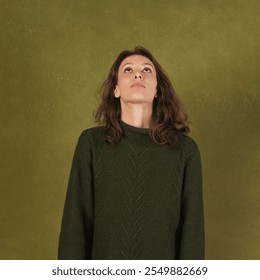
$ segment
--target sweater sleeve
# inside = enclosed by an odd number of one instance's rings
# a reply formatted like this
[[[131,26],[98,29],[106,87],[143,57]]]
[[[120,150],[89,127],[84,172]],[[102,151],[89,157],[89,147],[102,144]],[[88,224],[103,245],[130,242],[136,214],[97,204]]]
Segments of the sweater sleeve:
[[[182,200],[181,213],[180,224],[179,255],[178,259],[194,260],[204,259],[205,244],[204,229],[204,217],[203,204],[202,181],[202,170],[200,153],[196,144],[192,139],[192,148],[186,157],[186,161],[184,173]]]
[[[91,150],[86,131],[84,131],[80,136],[75,150],[68,185],[62,220],[59,240],[58,259],[70,259],[68,260],[77,259],[90,259],[91,255],[93,234],[93,227],[94,197],[92,173],[92,159]]]

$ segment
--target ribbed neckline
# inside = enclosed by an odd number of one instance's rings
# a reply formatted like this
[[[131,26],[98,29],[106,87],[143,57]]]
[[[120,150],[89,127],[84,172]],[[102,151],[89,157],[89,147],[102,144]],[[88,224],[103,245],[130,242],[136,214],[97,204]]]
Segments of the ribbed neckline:
[[[136,134],[141,134],[148,135],[149,133],[149,129],[147,128],[141,128],[130,125],[121,120],[120,119],[120,123],[122,127],[125,132],[125,133],[130,132],[130,133],[132,132]]]

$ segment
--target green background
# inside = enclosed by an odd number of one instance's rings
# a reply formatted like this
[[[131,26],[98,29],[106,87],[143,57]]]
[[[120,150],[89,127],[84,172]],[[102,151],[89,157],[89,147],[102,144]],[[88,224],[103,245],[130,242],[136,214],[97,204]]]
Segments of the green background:
[[[0,198],[0,259],[55,259],[57,255],[57,245],[64,200],[73,153],[78,137],[82,130],[93,125],[92,113],[99,103],[100,86],[105,79],[111,65],[120,51],[142,45],[151,51],[169,75],[193,122],[191,135],[200,147],[203,163],[206,234],[206,259],[260,259],[260,232],[259,127],[260,123],[259,106],[260,67],[259,62],[259,26],[260,0],[219,1],[139,0],[126,1],[116,0],[101,1],[67,0],[0,0],[0,94],[1,145],[0,150],[1,189]]]

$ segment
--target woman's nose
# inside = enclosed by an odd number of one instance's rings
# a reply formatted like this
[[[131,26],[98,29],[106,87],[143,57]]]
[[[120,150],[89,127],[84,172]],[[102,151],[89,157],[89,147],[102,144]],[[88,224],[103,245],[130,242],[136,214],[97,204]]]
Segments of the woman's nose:
[[[141,73],[137,72],[139,73],[135,73],[135,80],[142,80],[143,79],[143,75],[142,77]]]

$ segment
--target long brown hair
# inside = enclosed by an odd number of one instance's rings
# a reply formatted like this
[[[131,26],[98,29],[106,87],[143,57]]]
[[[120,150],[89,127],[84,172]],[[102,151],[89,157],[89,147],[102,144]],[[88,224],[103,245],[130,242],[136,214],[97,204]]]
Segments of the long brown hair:
[[[149,51],[142,47],[138,46],[132,51],[125,50],[120,53],[112,66],[106,79],[102,86],[102,101],[95,114],[95,120],[98,124],[103,126],[107,143],[112,144],[117,144],[121,139],[123,132],[119,122],[121,119],[121,113],[120,98],[117,98],[113,95],[118,81],[118,73],[119,67],[123,60],[128,57],[134,55],[140,55],[146,57],[154,64],[157,76],[157,98],[154,98],[152,116],[151,121],[151,125],[149,129],[149,134],[152,140],[156,143],[169,145],[177,140],[176,136],[179,134],[186,134],[190,133],[188,116],[183,107],[179,98],[176,94],[172,85],[164,70]]]

